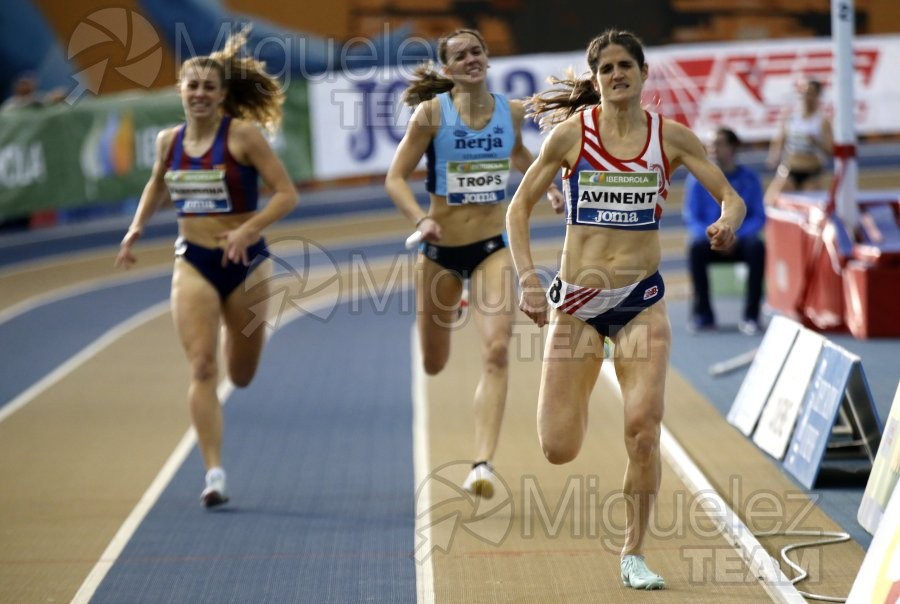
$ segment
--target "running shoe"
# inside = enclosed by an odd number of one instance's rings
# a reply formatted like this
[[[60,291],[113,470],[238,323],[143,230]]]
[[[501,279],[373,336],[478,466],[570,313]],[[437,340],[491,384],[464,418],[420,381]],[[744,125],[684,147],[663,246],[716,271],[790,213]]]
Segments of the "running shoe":
[[[710,316],[696,315],[690,316],[690,318],[686,326],[687,332],[694,335],[702,333],[709,333],[717,331],[717,326],[714,319]]]
[[[755,336],[761,334],[763,330],[759,322],[753,319],[742,319],[738,325],[738,330],[743,334],[749,336]]]
[[[463,485],[464,490],[474,495],[483,497],[489,500],[494,494],[494,485],[495,477],[492,469],[489,463],[485,461],[475,464],[466,479]]]
[[[636,589],[648,590],[665,589],[665,582],[663,578],[650,570],[647,566],[643,555],[626,555],[621,558],[621,578],[624,586]]]
[[[201,501],[205,507],[210,508],[226,503],[229,499],[226,494],[225,486],[226,482],[226,478],[225,471],[221,468],[212,468],[206,474],[205,480],[206,486],[201,495]]]

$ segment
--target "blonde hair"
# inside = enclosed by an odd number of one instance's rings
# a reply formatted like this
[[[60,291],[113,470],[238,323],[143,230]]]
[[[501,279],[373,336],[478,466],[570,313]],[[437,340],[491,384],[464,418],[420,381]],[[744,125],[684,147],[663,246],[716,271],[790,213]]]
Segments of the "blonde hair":
[[[276,131],[280,125],[283,115],[284,93],[279,81],[266,71],[265,63],[252,57],[242,56],[241,52],[247,41],[251,26],[247,25],[240,31],[230,36],[222,50],[214,52],[207,56],[200,56],[189,59],[183,63],[179,75],[180,81],[188,68],[213,68],[219,75],[226,92],[223,108],[224,112],[230,116],[255,122],[272,132]]]

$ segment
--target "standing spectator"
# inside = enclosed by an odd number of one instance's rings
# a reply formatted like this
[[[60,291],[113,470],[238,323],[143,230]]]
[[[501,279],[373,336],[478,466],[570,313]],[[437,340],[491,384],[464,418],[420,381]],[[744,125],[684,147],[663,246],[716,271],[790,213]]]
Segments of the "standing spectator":
[[[798,86],[801,102],[786,114],[779,132],[771,143],[767,162],[770,168],[776,168],[776,173],[765,194],[766,205],[773,205],[781,192],[823,189],[825,185],[825,166],[833,151],[833,139],[831,123],[822,110],[820,100],[822,92],[822,85],[817,79],[802,79]]]
[[[749,268],[743,314],[738,326],[742,333],[753,335],[760,333],[760,315],[765,259],[765,246],[761,238],[765,220],[762,185],[759,177],[753,170],[735,161],[741,143],[734,131],[726,127],[719,127],[713,134],[707,145],[710,158],[719,166],[731,185],[745,202],[747,211],[743,224],[736,232],[736,240],[728,249],[712,250],[705,230],[720,217],[720,206],[691,173],[687,176],[684,191],[683,218],[688,230],[688,258],[693,290],[692,313],[688,325],[690,332],[714,330],[716,326],[715,315],[711,306],[708,268],[709,264],[745,262]]]

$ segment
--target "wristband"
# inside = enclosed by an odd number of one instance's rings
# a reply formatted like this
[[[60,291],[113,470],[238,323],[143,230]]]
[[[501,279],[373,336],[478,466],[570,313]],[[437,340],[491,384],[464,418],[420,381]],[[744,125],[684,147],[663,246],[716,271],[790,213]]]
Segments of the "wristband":
[[[418,228],[423,221],[430,218],[430,216],[426,215],[417,220],[415,224],[416,228]]]

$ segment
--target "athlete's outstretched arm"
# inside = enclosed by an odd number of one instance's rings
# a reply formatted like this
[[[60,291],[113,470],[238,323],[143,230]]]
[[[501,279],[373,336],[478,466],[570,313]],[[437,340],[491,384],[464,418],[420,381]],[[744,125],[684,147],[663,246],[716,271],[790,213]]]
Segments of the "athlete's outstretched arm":
[[[156,138],[155,149],[155,158],[150,177],[143,190],[135,214],[127,232],[120,245],[120,249],[114,263],[116,267],[128,269],[137,261],[132,251],[132,247],[142,235],[144,226],[163,203],[170,199],[164,178],[165,174],[165,163],[169,148],[174,138],[176,128],[170,128],[160,131]]]
[[[746,213],[746,206],[744,201],[734,189],[718,166],[710,160],[703,144],[693,132],[681,124],[666,119],[664,139],[666,143],[666,153],[672,164],[673,172],[681,163],[691,172],[710,194],[721,206],[720,218],[706,229],[712,250],[729,250],[736,241],[735,233],[741,225]]]
[[[547,323],[547,305],[542,285],[535,271],[530,246],[530,235],[529,220],[534,207],[547,190],[564,161],[569,150],[580,142],[580,124],[576,121],[566,121],[556,127],[545,141],[537,158],[528,169],[510,204],[507,213],[507,228],[510,248],[522,291],[520,298],[520,307],[539,327]]]

